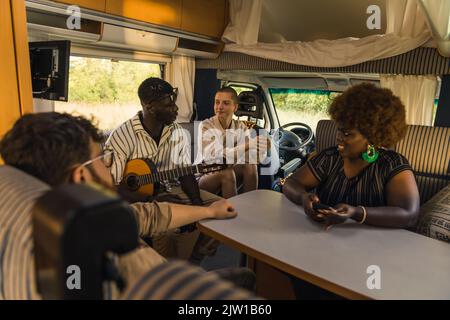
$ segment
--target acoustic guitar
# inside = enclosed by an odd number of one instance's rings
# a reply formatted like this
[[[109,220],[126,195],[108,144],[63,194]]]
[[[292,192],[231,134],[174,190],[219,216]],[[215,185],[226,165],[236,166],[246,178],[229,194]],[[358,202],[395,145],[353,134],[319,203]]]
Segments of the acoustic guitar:
[[[152,161],[148,159],[135,159],[128,162],[125,167],[124,176],[120,184],[127,190],[142,196],[153,196],[157,191],[159,187],[159,182],[166,181],[173,181],[181,177],[193,174],[206,174],[222,170],[226,168],[227,164],[212,164],[208,165],[202,164],[191,166],[180,167],[170,170],[159,172],[157,171],[156,167]]]

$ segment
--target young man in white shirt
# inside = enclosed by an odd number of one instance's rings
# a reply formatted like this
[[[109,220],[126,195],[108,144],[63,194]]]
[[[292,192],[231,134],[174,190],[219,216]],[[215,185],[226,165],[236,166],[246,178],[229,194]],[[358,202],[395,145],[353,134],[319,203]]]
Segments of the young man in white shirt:
[[[199,185],[201,189],[214,193],[221,191],[224,198],[229,198],[237,194],[237,184],[242,183],[244,192],[256,190],[258,186],[257,158],[248,154],[256,155],[256,152],[268,150],[268,139],[260,137],[252,138],[251,133],[249,129],[244,122],[234,119],[233,116],[238,107],[238,96],[235,90],[230,87],[226,87],[219,89],[216,93],[214,103],[214,108],[215,116],[205,120],[200,125],[199,145],[202,149],[202,157],[204,162],[212,162],[216,161],[218,157],[225,159],[226,163],[231,165],[228,169],[215,173],[202,176],[199,181]]]

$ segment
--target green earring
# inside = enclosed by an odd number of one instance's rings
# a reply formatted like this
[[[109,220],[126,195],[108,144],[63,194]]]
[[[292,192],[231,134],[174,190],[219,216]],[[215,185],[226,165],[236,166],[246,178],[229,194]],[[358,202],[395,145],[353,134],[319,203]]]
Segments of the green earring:
[[[379,153],[375,148],[374,146],[369,144],[367,148],[367,151],[362,154],[362,159],[367,162],[369,163],[373,163],[374,162],[378,159],[379,155]]]

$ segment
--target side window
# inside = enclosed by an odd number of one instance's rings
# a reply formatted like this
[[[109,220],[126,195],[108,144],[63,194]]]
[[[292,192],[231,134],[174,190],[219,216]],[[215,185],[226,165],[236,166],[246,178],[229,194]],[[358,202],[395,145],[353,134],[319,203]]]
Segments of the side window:
[[[149,77],[161,77],[161,69],[159,64],[153,63],[81,57],[71,56],[70,61],[69,84],[69,97],[68,102],[55,102],[55,111],[60,112],[64,112],[81,115],[94,120],[101,130],[110,131],[117,127],[123,122],[135,115],[141,108],[140,102],[137,93],[137,89],[141,82]]]

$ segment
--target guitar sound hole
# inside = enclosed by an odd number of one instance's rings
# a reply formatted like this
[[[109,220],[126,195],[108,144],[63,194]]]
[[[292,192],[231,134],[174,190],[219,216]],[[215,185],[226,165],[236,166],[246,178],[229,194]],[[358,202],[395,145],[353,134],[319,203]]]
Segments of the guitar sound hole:
[[[126,178],[126,184],[128,188],[129,189],[133,191],[134,191],[140,188],[139,187],[138,177],[134,175],[128,175]]]

